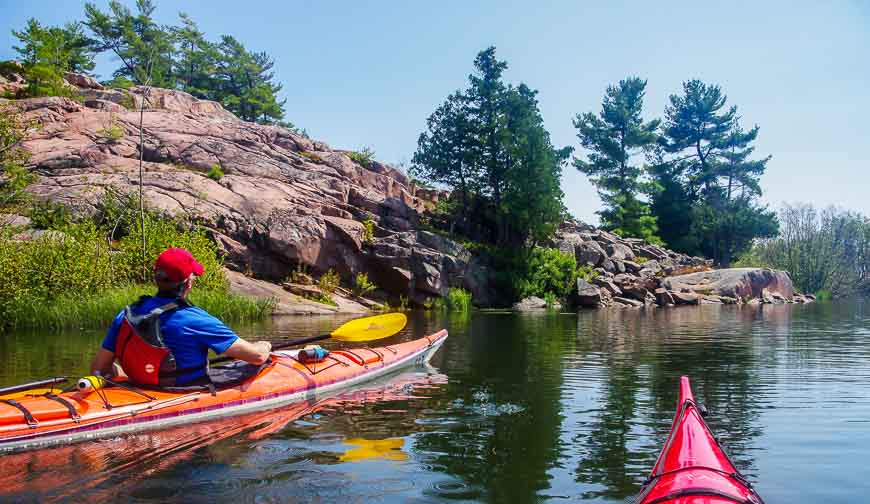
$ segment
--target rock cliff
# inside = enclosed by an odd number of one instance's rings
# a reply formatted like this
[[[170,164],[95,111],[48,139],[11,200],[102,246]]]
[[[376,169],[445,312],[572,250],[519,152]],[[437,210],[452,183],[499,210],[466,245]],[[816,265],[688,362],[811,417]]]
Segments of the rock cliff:
[[[31,167],[40,177],[30,189],[38,198],[60,202],[81,213],[93,212],[108,189],[131,193],[139,190],[139,157],[144,159],[143,189],[148,206],[206,227],[224,252],[233,290],[254,295],[279,297],[279,313],[317,313],[364,310],[366,306],[337,296],[338,309],[304,300],[278,287],[295,271],[308,271],[316,275],[334,269],[347,285],[361,271],[392,296],[405,295],[419,304],[428,298],[445,295],[450,287],[465,287],[478,305],[504,304],[485,262],[454,241],[419,228],[418,216],[445,194],[417,187],[402,173],[378,161],[356,162],[348,153],[284,128],[243,122],[215,102],[200,100],[184,92],[139,86],[129,90],[107,89],[91,78],[68,73],[67,81],[81,101],[60,97],[36,98],[1,102],[17,107],[28,121],[37,121],[42,126],[23,143],[32,154]],[[680,254],[634,239],[626,239],[571,221],[562,226],[551,244],[576,258],[577,263],[594,271],[579,283],[573,302],[582,306],[638,306],[719,303],[809,301],[809,297],[795,296],[788,274],[766,270],[709,271],[710,261]],[[8,76],[0,82],[0,92],[18,90],[24,82]],[[139,109],[141,105],[144,148],[139,152]],[[306,286],[287,286],[290,291],[304,295]],[[519,306],[541,306],[538,299]]]
[[[417,301],[445,294],[450,286],[462,286],[474,292],[476,299],[487,302],[486,286],[475,278],[471,255],[457,243],[416,228],[419,212],[437,202],[438,192],[415,187],[404,174],[380,162],[356,163],[344,152],[290,130],[241,121],[217,103],[198,99],[184,92],[156,88],[106,89],[92,79],[71,75],[67,79],[84,99],[80,102],[61,97],[35,98],[5,102],[21,109],[26,120],[37,120],[42,126],[23,144],[32,154],[30,162],[39,179],[30,189],[38,198],[62,202],[78,212],[90,212],[109,187],[125,192],[139,191],[139,107],[143,102],[144,164],[143,189],[148,206],[206,227],[224,250],[228,268],[264,280],[283,282],[290,272],[302,267],[315,274],[335,269],[348,284],[357,272],[367,272],[374,282],[393,294],[409,294]],[[216,165],[225,175],[211,178],[207,173]]]

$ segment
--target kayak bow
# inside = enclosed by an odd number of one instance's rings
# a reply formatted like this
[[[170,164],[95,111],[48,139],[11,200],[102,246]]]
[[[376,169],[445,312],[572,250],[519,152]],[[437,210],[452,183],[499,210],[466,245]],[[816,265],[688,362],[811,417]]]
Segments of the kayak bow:
[[[326,359],[318,363],[302,362],[296,358],[297,351],[273,351],[271,361],[254,376],[238,385],[213,391],[205,390],[155,390],[139,391],[132,387],[110,387],[94,390],[33,394],[0,399],[0,453],[177,425],[182,425],[213,418],[263,410],[319,397],[379,377],[408,366],[426,363],[447,338],[447,330],[440,331],[413,341],[373,348],[344,349],[332,351]]]
[[[763,504],[763,500],[734,466],[713,435],[702,418],[702,413],[694,398],[688,377],[681,376],[677,411],[667,440],[649,476],[634,502],[640,504]]]

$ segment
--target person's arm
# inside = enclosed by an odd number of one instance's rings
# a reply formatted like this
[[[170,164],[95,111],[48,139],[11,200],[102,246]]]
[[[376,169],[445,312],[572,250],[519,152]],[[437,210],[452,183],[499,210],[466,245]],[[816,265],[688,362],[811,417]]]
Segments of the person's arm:
[[[113,366],[115,358],[116,343],[122,319],[125,311],[121,310],[115,317],[100,348],[94,358],[90,368],[92,374],[98,374],[108,377],[116,374]]]
[[[102,376],[108,377],[113,375],[113,365],[115,357],[115,353],[104,348],[100,348],[94,358],[91,365],[91,373],[95,375],[99,374]]]
[[[265,362],[269,357],[271,350],[271,343],[264,341],[260,341],[251,343],[239,337],[223,353],[228,356],[237,359],[242,360],[255,365],[259,365]]]

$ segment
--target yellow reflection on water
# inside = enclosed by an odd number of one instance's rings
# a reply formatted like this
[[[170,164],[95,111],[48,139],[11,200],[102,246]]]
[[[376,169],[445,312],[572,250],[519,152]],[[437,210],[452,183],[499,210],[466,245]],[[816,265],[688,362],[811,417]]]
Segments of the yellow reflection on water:
[[[369,459],[383,459],[395,461],[406,461],[409,455],[401,450],[404,444],[404,438],[391,438],[379,440],[370,440],[359,438],[346,439],[345,443],[357,447],[348,450],[339,457],[340,462],[357,462]]]

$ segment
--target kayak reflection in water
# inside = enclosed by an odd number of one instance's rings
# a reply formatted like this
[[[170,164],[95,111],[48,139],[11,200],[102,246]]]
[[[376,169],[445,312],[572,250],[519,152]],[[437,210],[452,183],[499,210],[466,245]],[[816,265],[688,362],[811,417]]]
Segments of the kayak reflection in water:
[[[169,248],[159,255],[154,266],[154,280],[158,290],[155,296],[144,296],[120,312],[115,318],[91,366],[94,376],[110,377],[124,374],[134,384],[149,386],[180,386],[203,385],[211,383],[208,373],[208,350],[259,366],[269,359],[271,344],[265,341],[251,343],[241,338],[221,321],[200,308],[193,306],[187,299],[196,277],[205,274],[203,267],[187,249]]]

